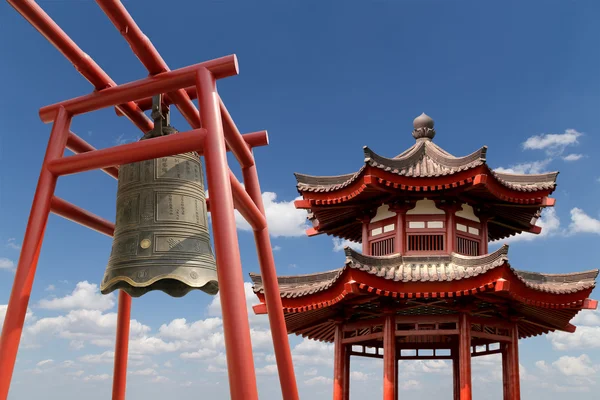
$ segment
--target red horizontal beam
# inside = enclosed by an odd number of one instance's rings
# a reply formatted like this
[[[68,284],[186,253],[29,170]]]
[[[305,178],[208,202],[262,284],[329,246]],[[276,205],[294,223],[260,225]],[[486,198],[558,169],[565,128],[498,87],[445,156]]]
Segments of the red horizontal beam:
[[[219,102],[223,128],[224,137],[232,152],[240,163],[242,168],[246,168],[254,165],[254,158],[250,149],[244,141],[239,131],[221,98],[219,96]]]
[[[165,62],[149,39],[141,30],[121,2],[112,0],[97,0],[98,4],[130,46],[134,53],[146,68],[151,75],[159,74],[170,70]],[[199,114],[197,109],[189,97],[183,89],[178,89],[168,93],[170,99],[173,99],[177,107],[183,116],[193,128],[201,128]]]
[[[259,231],[267,227],[266,219],[265,218],[240,182],[237,179],[230,169],[229,173],[233,197],[235,207],[248,222],[252,227],[254,231]]]
[[[261,303],[252,306],[253,310],[256,315],[260,315],[267,314],[267,310],[266,305],[267,304]]]
[[[113,236],[115,227],[113,223],[72,204],[56,196],[52,197],[50,206],[51,212],[64,218],[72,221],[111,237]]]
[[[39,115],[42,121],[46,123],[52,122],[56,117],[59,108],[63,106],[70,115],[76,115],[94,111],[121,103],[175,90],[195,83],[196,70],[206,68],[217,79],[238,75],[238,63],[235,55],[230,55],[164,73],[106,89],[83,96],[40,108]]]
[[[54,160],[48,163],[48,168],[52,173],[60,176],[125,164],[194,151],[203,147],[206,129],[198,129],[191,131],[164,136],[112,147]]]
[[[150,110],[152,107],[152,97],[146,97],[148,98],[141,99],[135,102],[141,110]],[[197,97],[197,91],[196,86],[191,86],[183,89],[191,100],[198,98]],[[167,93],[163,98],[163,104],[168,106],[176,103]],[[119,109],[115,109],[117,115],[120,116],[124,115]]]
[[[76,154],[80,154],[89,152],[97,150],[84,140],[77,135],[70,131],[69,134],[66,147],[71,151]],[[106,168],[102,168],[102,172],[103,171],[118,180],[118,173],[119,171],[117,167],[108,167]]]
[[[21,0],[7,0],[10,5],[20,14],[54,46],[62,54],[70,61],[81,75],[92,84],[98,92],[117,85],[96,62],[87,54],[80,49],[74,42],[44,11],[40,6],[33,1]],[[129,101],[115,106],[121,113],[125,115],[139,128],[144,132],[151,130],[155,124],[138,108],[134,102]]]

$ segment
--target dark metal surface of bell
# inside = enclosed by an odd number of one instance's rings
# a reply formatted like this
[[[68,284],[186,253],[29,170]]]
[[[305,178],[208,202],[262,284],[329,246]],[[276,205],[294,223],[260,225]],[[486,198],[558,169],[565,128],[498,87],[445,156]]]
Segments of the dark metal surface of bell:
[[[187,153],[143,161],[120,166],[118,184],[115,231],[111,255],[100,288],[104,295],[120,288],[134,298],[153,290],[160,290],[174,297],[181,297],[196,288],[214,296],[218,291],[216,265],[210,242],[202,166],[197,153]],[[173,128],[168,126],[160,128],[163,134],[177,134]],[[142,140],[152,137],[147,134]]]

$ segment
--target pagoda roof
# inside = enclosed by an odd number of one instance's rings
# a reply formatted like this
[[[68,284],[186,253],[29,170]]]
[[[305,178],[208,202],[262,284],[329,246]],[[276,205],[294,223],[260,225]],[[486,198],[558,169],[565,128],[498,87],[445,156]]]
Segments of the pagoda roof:
[[[466,156],[456,157],[433,142],[433,120],[423,114],[415,120],[413,134],[417,141],[409,148],[391,159],[376,153],[368,147],[364,147],[364,163],[355,173],[332,176],[317,176],[295,173],[298,191],[303,199],[295,201],[295,207],[309,210],[309,218],[314,225],[307,233],[311,235],[324,233],[352,241],[362,242],[362,228],[359,220],[364,213],[383,204],[424,198],[465,202],[489,216],[489,240],[498,240],[524,232],[538,234],[541,230],[535,223],[544,207],[554,206],[554,199],[547,197],[555,190],[558,172],[538,174],[516,174],[493,170],[486,163],[487,147],[485,146]]]
[[[456,253],[448,255],[414,256],[391,255],[387,256],[370,256],[364,255],[348,247],[345,248],[346,259],[345,264],[342,268],[318,273],[290,276],[282,276],[278,277],[281,298],[295,298],[314,294],[328,289],[340,278],[345,270],[349,268],[359,270],[378,277],[395,282],[448,282],[466,279],[486,273],[490,270],[508,263],[508,245],[504,245],[497,250],[483,256],[468,256]],[[573,293],[594,287],[599,269],[573,273],[557,274],[547,274],[536,272],[518,270],[511,268],[512,273],[528,287],[537,291],[555,294],[562,294]],[[262,281],[259,274],[250,274],[254,284],[253,289],[256,293],[263,293]]]
[[[473,169],[486,164],[487,145],[466,156],[456,157],[446,151],[428,139],[418,139],[415,144],[402,153],[392,158],[388,158],[378,154],[364,145],[364,164],[357,172],[353,173],[334,176],[317,176],[295,173],[299,192],[333,192],[348,186],[359,178],[368,166],[382,170],[398,176],[413,178],[435,178],[453,175],[459,172]],[[489,170],[490,174],[502,185],[509,189],[524,192],[533,192],[541,190],[553,190],[556,185],[557,172],[542,174],[513,174]]]
[[[409,303],[406,315],[430,315],[449,314],[468,303],[489,309],[500,318],[507,309],[522,319],[521,337],[528,337],[556,330],[572,331],[576,328],[568,323],[581,309],[597,308],[597,302],[587,298],[595,286],[599,269],[571,273],[551,274],[513,269],[508,262],[508,245],[504,245],[494,252],[480,256],[466,256],[454,253],[450,255],[412,256],[395,255],[378,257],[364,255],[349,248],[345,248],[346,259],[343,267],[325,272],[291,276],[278,276],[280,293],[289,331],[319,340],[333,340],[333,329],[313,329],[318,323],[320,328],[327,322],[343,315],[345,307],[351,307],[350,320],[355,322],[378,314],[382,300]],[[250,273],[254,291],[264,305],[264,291],[261,275]],[[441,301],[446,302],[444,306],[435,305]]]

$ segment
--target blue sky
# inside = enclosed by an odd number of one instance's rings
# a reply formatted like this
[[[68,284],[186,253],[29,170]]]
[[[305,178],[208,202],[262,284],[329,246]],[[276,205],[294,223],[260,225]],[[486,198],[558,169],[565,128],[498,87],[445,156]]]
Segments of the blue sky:
[[[600,102],[600,28],[596,22],[600,5],[592,1],[479,2],[475,1],[257,2],[220,1],[178,2],[129,1],[124,4],[173,69],[235,52],[240,60],[240,75],[219,82],[219,91],[241,131],[269,130],[271,145],[255,151],[267,207],[278,274],[308,273],[341,267],[344,257],[330,237],[304,237],[305,212],[291,206],[297,194],[293,172],[329,175],[352,172],[361,167],[363,144],[386,156],[396,155],[413,144],[412,119],[424,111],[436,120],[436,143],[455,155],[463,155],[487,144],[489,166],[523,172],[559,171],[556,210],[542,216],[543,236],[521,237],[511,240],[510,261],[515,268],[549,272],[567,272],[598,268],[600,222],[598,161],[594,155],[600,147],[597,112]],[[79,399],[83,390],[90,400],[109,398],[116,305],[112,296],[101,296],[97,291],[110,251],[111,239],[51,215],[37,273],[10,399],[34,398],[43,393],[47,399]],[[41,106],[91,92],[91,87],[53,47],[6,2],[0,3],[0,76],[4,76],[0,108],[3,129],[0,138],[0,290],[0,319],[7,303],[27,219],[50,129],[36,116]],[[179,300],[154,292],[134,301],[128,399],[165,394],[184,396],[202,391],[216,398],[228,398],[218,302],[196,291]],[[595,398],[600,376],[600,312],[586,312],[577,318],[578,333],[529,339],[520,345],[524,399],[534,394],[554,399],[574,390],[582,400]],[[147,72],[94,1],[41,1],[37,2],[118,84],[146,77]],[[325,399],[331,397],[331,347],[290,336],[302,398]],[[114,220],[116,181],[98,171],[60,179],[56,194],[107,219]],[[126,119],[116,117],[112,109],[75,118],[71,129],[98,148],[135,140],[141,133]],[[437,362],[414,362],[401,365],[403,390],[424,399],[450,398],[450,366]],[[261,399],[280,399],[266,317],[250,316]],[[474,383],[476,399],[501,399],[498,359],[478,359]],[[381,364],[375,361],[353,360],[352,397],[381,392]],[[240,223],[239,236],[245,277],[258,269],[252,234]],[[186,131],[186,122],[174,111],[173,125]]]

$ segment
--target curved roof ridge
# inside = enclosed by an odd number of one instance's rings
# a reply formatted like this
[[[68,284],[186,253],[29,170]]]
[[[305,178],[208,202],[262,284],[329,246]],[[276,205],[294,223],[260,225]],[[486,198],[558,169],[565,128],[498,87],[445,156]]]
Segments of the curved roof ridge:
[[[438,163],[451,168],[461,167],[477,161],[486,162],[487,146],[483,146],[477,150],[465,156],[459,157],[450,154],[434,143],[429,141],[425,143],[426,154],[431,158]]]
[[[453,252],[451,255],[451,259],[454,264],[466,267],[477,265],[492,263],[499,260],[508,261],[508,255],[509,245],[505,244],[493,252],[477,256],[469,256],[456,253]]]
[[[365,163],[375,162],[377,164],[395,169],[394,173],[398,173],[411,167],[420,161],[426,153],[426,142],[422,141],[412,146],[409,151],[405,152],[402,158],[388,158],[377,153],[367,146],[363,147]]]

